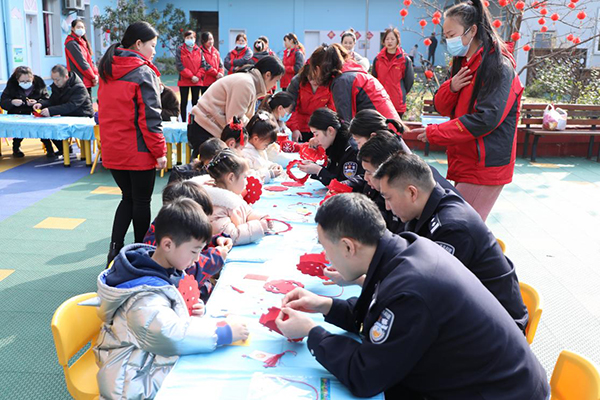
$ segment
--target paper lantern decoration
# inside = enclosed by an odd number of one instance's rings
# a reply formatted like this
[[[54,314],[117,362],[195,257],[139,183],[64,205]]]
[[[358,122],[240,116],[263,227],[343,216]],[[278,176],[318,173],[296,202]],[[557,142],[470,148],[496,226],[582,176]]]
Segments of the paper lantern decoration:
[[[424,41],[424,45],[426,46],[430,46],[432,43],[432,41],[428,38],[427,37]]]
[[[531,46],[529,45],[525,45],[524,47],[523,45],[523,50],[527,52],[529,52],[531,50]]]
[[[409,10],[403,9],[401,11],[400,9],[400,14],[402,18],[402,23],[404,23],[404,21],[405,17],[409,14],[408,11]]]
[[[302,145],[299,151],[300,157],[304,160],[308,160],[316,163],[325,167],[327,164],[327,155],[325,149],[319,145],[316,149],[309,146],[308,143]]]
[[[434,75],[433,71],[429,70],[426,70],[424,73],[427,79],[430,80],[432,79]]]
[[[286,170],[288,177],[289,177],[293,180],[302,184],[304,184],[308,179],[310,174],[306,174],[304,177],[300,178],[296,177],[291,171],[294,166],[303,162],[300,160],[295,160],[287,164]]]
[[[508,5],[508,0],[499,0],[499,2],[498,2],[501,7],[504,7]]]
[[[538,9],[540,7],[540,3],[538,1],[534,1],[532,4],[532,5],[534,9]]]
[[[543,17],[538,20],[538,24],[543,25],[546,23],[545,17],[544,19]]]
[[[497,19],[493,21],[492,25],[497,29],[499,29],[502,25],[502,21],[501,21]]]
[[[511,38],[513,41],[514,42],[518,41],[521,37],[521,34],[518,32],[514,32],[511,36]]]
[[[579,37],[575,37],[573,40],[574,45],[575,44],[579,44],[581,43],[581,39]]]
[[[412,4],[412,0],[404,0],[403,3],[406,7],[408,7]]]
[[[197,304],[200,298],[200,291],[198,287],[198,284],[193,275],[185,275],[185,277],[179,281],[178,289],[182,296],[186,304],[187,309],[190,316],[192,315],[193,307],[196,303]]]
[[[486,7],[486,8],[490,6],[490,5],[489,1],[485,0],[483,2],[484,7]]]
[[[571,0],[572,3],[576,3],[580,0]]]
[[[422,29],[425,28],[426,24],[427,26],[427,21],[423,19],[419,21],[419,25],[420,25]]]
[[[587,17],[587,15],[584,11],[580,11],[577,15],[577,18],[582,21]]]
[[[265,283],[263,287],[269,292],[279,294],[286,294],[290,292],[296,288],[304,288],[304,285],[300,282],[292,280],[274,280]]]
[[[542,8],[541,10],[540,8],[540,14],[544,16],[546,16],[548,14],[548,10],[546,8]]]
[[[559,20],[560,17],[558,13],[553,13],[550,18],[551,18],[551,20],[555,22]]]
[[[515,8],[518,10],[522,11],[525,7],[525,2],[521,1],[517,1],[519,2],[515,3]]]
[[[572,2],[568,4],[568,7],[572,9],[575,9],[576,8],[576,4],[573,2]]]
[[[543,25],[540,30],[543,34],[544,33],[548,31],[548,27],[544,25],[544,27]]]
[[[301,256],[298,264],[297,265],[297,269],[304,274],[312,276],[318,277],[324,280],[328,280],[328,278],[324,275],[323,271],[325,267],[328,262],[324,252],[320,253],[312,254],[305,254]]]
[[[259,318],[259,323],[269,329],[270,331],[275,332],[283,336],[282,332],[280,331],[275,322],[278,316],[281,311],[281,309],[274,307],[269,308],[267,313],[261,315],[260,320]],[[287,339],[294,342],[302,341],[302,339],[292,339],[294,340]],[[288,319],[288,315],[284,315],[283,319],[284,321]]]
[[[249,204],[253,204],[257,202],[260,198],[262,194],[262,183],[256,178],[252,176],[247,178],[246,193],[243,198]]]
[[[439,25],[441,21],[440,18],[433,17],[435,18],[432,19],[432,23],[435,25]]]
[[[574,40],[574,36],[573,34],[569,34],[566,38],[568,41],[572,41]]]
[[[442,15],[441,12],[437,11],[435,13],[434,11],[433,18],[436,18],[441,19]]]

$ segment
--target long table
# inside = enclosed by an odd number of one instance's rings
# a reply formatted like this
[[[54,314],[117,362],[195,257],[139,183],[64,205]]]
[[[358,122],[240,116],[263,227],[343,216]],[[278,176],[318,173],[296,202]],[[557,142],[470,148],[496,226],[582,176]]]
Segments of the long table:
[[[344,298],[360,295],[360,287],[340,287],[336,285],[324,285],[321,279],[302,274],[295,268],[301,254],[323,251],[318,243],[314,216],[318,205],[327,191],[319,182],[309,181],[302,187],[294,187],[282,192],[271,192],[263,189],[263,196],[253,207],[258,211],[291,224],[293,230],[281,234],[268,236],[253,244],[234,247],[230,253],[225,267],[207,304],[205,318],[219,320],[229,313],[246,322],[251,334],[245,345],[221,347],[210,353],[182,356],[164,381],[156,399],[161,400],[180,398],[225,399],[325,399],[334,400],[355,398],[340,382],[317,362],[307,349],[306,342],[290,342],[282,336],[260,325],[258,319],[270,306],[280,307],[283,295],[267,292],[263,287],[265,281],[249,279],[248,275],[259,275],[268,276],[268,281],[276,279],[290,279],[300,282],[309,290],[321,295]],[[296,353],[285,353],[277,367],[267,368],[256,357],[261,353],[278,354],[288,350]],[[321,315],[310,314],[315,321],[333,333],[349,334],[325,322]],[[268,186],[280,186],[280,182],[276,182]],[[375,399],[383,399],[383,395],[378,395]]]

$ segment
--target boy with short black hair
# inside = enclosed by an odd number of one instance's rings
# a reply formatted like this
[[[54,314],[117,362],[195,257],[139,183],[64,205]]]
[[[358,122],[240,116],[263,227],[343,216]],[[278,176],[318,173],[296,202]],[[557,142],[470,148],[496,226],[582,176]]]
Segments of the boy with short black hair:
[[[199,318],[204,312],[204,305],[200,302],[195,305],[191,317],[184,299],[177,288],[179,282],[186,274],[182,272],[197,260],[201,250],[211,236],[211,224],[199,205],[190,199],[179,199],[162,207],[155,221],[157,247],[141,244],[134,244],[124,247],[117,256],[112,267],[102,272],[98,278],[98,295],[101,301],[99,314],[104,323],[94,348],[97,362],[100,368],[97,376],[101,399],[153,398],[180,355],[193,354],[212,351],[217,347],[248,338],[248,331],[245,325],[230,319],[224,324],[218,324],[211,320]]]

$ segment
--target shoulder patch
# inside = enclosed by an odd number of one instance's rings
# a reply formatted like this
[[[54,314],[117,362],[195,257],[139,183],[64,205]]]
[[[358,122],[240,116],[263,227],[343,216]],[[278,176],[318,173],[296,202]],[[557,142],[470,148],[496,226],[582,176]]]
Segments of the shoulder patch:
[[[455,250],[454,246],[451,245],[444,242],[436,241],[438,242],[434,242],[437,244],[449,253],[453,255],[454,255],[455,251]]]
[[[355,161],[350,161],[343,164],[343,173],[345,177],[350,178],[354,177],[356,174],[358,169],[358,165]]]
[[[370,330],[370,338],[371,342],[375,344],[379,344],[384,343],[387,339],[390,333],[393,323],[395,317],[393,312],[387,308],[385,308],[380,315],[378,319],[375,323]]]
[[[438,214],[435,214],[429,223],[429,230],[432,234],[438,229],[442,226],[441,222],[439,218]]]

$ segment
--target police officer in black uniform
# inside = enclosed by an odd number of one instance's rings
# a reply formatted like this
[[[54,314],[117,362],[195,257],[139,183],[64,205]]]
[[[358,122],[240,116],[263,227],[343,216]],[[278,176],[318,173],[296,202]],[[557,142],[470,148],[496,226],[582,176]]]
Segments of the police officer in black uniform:
[[[519,284],[513,264],[503,253],[496,239],[479,215],[467,202],[453,192],[436,184],[429,167],[422,159],[415,155],[401,154],[382,163],[376,174],[387,207],[406,223],[406,230],[430,239],[461,261],[499,301],[513,318],[520,329],[524,332],[528,321],[528,314],[520,293]]]
[[[356,396],[369,397],[384,391],[387,399],[429,399],[545,400],[549,393],[545,371],[531,350],[524,336],[501,305],[473,274],[461,265],[459,261],[430,240],[408,232],[395,235],[386,230],[382,216],[374,203],[361,194],[347,193],[331,197],[319,209],[316,216],[318,236],[330,262],[348,282],[366,273],[366,278],[360,297],[343,300],[319,296],[302,289],[295,289],[284,297],[282,311],[275,322],[285,336],[292,339],[308,336],[308,347],[317,360]],[[330,334],[303,311],[323,313],[327,322],[361,335],[362,341],[343,335]]]

